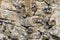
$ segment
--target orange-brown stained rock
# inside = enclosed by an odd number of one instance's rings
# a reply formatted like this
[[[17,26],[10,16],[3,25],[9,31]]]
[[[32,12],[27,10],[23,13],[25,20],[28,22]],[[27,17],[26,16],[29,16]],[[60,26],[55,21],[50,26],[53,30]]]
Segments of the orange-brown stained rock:
[[[2,2],[2,1],[3,0],[0,0],[0,6]]]
[[[28,7],[30,6],[31,0],[25,0],[25,6]]]
[[[13,0],[5,0],[7,1],[9,5],[8,9],[13,10],[13,6],[11,2]]]

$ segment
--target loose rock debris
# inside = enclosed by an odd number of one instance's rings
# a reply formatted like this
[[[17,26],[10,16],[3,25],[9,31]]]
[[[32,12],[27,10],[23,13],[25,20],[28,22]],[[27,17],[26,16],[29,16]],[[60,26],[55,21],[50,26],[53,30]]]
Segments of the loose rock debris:
[[[60,31],[59,27],[60,29],[59,24],[60,26],[59,21],[59,16],[58,12],[60,9],[60,2],[59,4],[60,0],[0,0],[0,40],[60,40],[60,33],[59,29]]]

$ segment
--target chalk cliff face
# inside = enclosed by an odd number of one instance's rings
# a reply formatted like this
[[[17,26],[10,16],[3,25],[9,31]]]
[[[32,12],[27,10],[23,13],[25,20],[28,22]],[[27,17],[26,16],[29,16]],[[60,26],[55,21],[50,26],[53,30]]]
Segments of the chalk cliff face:
[[[0,0],[0,40],[59,40],[60,38],[60,0]]]

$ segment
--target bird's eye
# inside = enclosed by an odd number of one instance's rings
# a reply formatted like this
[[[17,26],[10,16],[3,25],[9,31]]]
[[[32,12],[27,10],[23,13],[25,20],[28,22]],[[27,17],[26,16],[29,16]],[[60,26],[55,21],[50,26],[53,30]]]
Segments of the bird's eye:
[[[44,8],[44,13],[47,14],[51,14],[51,8],[46,7],[48,8]]]
[[[42,19],[38,18],[36,18],[35,20],[34,18],[34,23],[42,23]]]
[[[31,8],[35,8],[36,7],[36,3],[34,1],[31,5]]]

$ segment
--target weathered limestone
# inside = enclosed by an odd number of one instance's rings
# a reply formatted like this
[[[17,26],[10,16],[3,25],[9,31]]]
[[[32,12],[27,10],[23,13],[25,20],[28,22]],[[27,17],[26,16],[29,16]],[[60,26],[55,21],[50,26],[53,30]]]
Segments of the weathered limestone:
[[[54,35],[60,37],[60,33],[59,35],[60,31],[59,32],[60,29],[58,28],[60,28],[58,24],[58,17],[59,13],[57,16],[57,11],[56,10],[60,8],[59,5],[59,0],[4,0],[0,0],[0,38],[1,40],[5,39],[10,40],[56,40],[50,35]],[[55,2],[57,1],[57,3]],[[58,5],[56,4],[58,3]]]

